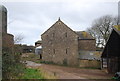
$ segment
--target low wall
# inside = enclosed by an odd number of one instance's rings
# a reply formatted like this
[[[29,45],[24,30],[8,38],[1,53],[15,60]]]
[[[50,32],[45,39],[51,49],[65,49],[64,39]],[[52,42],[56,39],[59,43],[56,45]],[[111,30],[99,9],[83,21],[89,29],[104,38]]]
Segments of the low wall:
[[[86,67],[97,68],[101,68],[101,61],[97,60],[79,60],[79,67]]]

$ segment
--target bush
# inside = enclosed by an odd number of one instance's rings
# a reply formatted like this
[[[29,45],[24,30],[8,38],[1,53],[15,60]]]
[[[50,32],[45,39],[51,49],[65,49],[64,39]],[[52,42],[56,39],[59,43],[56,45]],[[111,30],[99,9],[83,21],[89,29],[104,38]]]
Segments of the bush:
[[[24,66],[21,62],[20,64],[20,54],[18,53],[14,53],[11,48],[5,47],[3,47],[2,52],[2,79],[14,79],[19,76],[21,76],[19,75],[23,73],[23,67],[24,69],[23,65]]]

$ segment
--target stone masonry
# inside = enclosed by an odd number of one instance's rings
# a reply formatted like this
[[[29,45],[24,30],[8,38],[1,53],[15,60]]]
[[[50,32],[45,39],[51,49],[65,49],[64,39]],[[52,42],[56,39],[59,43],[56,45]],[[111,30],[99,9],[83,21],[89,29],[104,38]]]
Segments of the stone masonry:
[[[46,31],[41,35],[42,41],[42,49],[43,51],[42,56],[44,61],[49,61],[53,62],[57,64],[66,64],[72,66],[77,66],[79,63],[79,58],[78,60],[79,54],[79,50],[95,50],[95,39],[89,35],[89,34],[85,32],[85,33],[81,31],[79,34],[71,29],[59,19],[55,24],[54,24]],[[84,40],[81,39],[86,39]],[[89,46],[88,44],[89,42]],[[85,35],[82,35],[83,34]]]
[[[4,49],[8,49],[12,51],[13,53],[14,42],[14,38],[13,40],[14,36],[12,34],[8,34],[7,31],[7,9],[2,5],[0,5],[0,19],[1,17],[0,22],[3,22],[1,23],[0,24],[2,25],[0,25],[2,29],[2,31],[0,31],[0,34],[2,34],[2,50],[4,47]],[[6,51],[7,51],[8,50],[6,50]]]

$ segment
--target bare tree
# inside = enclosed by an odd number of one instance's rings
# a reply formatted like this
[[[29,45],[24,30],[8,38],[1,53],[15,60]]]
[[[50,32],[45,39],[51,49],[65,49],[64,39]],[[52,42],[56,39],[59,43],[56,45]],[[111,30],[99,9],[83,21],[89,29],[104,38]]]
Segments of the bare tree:
[[[16,34],[18,35],[14,35],[14,42],[15,44],[20,43],[23,41],[24,37],[24,35],[22,34]],[[8,25],[12,23],[17,19],[15,17],[14,19],[10,21],[7,23]]]
[[[92,36],[96,38],[96,46],[99,47],[104,47],[108,39],[110,34],[111,34],[112,28],[114,24],[118,24],[118,20],[117,17],[114,17],[110,15],[106,15],[104,16],[103,16],[93,21],[92,26],[86,30],[92,35]]]
[[[24,35],[22,34],[18,34],[16,35],[15,35],[14,39],[14,43],[21,43],[23,41],[24,37]]]

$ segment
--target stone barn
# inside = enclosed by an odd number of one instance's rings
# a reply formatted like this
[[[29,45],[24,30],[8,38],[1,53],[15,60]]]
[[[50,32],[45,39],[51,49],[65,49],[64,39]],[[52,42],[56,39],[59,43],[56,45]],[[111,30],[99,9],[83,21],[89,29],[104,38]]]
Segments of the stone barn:
[[[62,64],[73,66],[78,66],[79,64],[79,59],[80,61],[79,55],[80,57],[80,51],[95,51],[96,49],[95,43],[95,39],[90,35],[87,32],[83,31],[74,31],[61,21],[60,18],[59,18],[57,22],[54,23],[56,24],[54,24],[46,31],[41,35],[42,41],[42,54],[43,58],[41,58],[45,61],[49,61],[53,62],[57,64]]]

